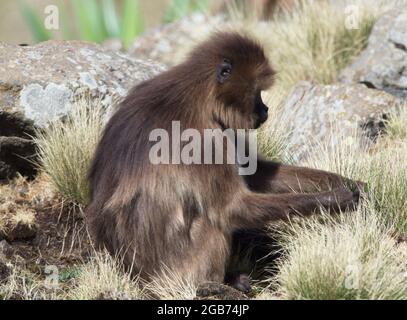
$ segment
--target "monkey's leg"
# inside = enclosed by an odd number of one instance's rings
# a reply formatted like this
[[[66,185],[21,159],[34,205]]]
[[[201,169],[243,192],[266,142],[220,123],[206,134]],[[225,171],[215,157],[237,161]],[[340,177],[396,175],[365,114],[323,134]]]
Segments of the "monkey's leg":
[[[227,265],[225,279],[225,283],[243,292],[247,292],[250,291],[251,283],[251,279],[260,280],[265,279],[264,277],[269,275],[269,273],[265,271],[265,267],[272,265],[279,256],[278,246],[276,241],[272,237],[271,233],[264,228],[260,229],[243,229],[233,232],[230,258]]]
[[[230,204],[229,211],[231,223],[236,230],[246,228],[261,228],[268,222],[287,219],[291,216],[308,216],[321,207],[336,212],[354,208],[358,202],[359,198],[359,191],[352,192],[344,188],[339,188],[334,190],[325,192],[306,194],[287,193],[283,194],[265,194],[255,193],[248,191],[239,197],[236,195],[235,200]]]
[[[363,188],[363,182],[354,181],[336,174],[320,170],[280,164],[275,162],[259,159],[256,174],[249,176],[245,176],[245,180],[249,188],[254,191],[264,193],[289,193],[293,192],[300,193],[310,193],[331,190],[337,188],[341,188],[345,185],[354,190]]]
[[[225,279],[225,283],[230,286],[244,293],[249,293],[251,290],[251,281],[250,277],[247,273],[243,273],[237,272],[239,273],[234,273],[226,274]]]
[[[336,211],[354,207],[357,204],[359,196],[358,192],[352,192],[344,188],[340,188],[333,191],[310,194],[297,194],[293,193],[285,194],[258,194],[249,192],[233,204],[231,226],[234,230],[232,240],[231,257],[227,269],[225,281],[234,287],[240,289],[241,286],[245,291],[248,290],[250,284],[249,279],[246,275],[251,274],[256,278],[261,278],[262,265],[272,262],[276,256],[270,254],[273,244],[273,240],[269,234],[264,228],[269,221],[284,220],[295,215],[307,216],[313,213],[320,207]]]

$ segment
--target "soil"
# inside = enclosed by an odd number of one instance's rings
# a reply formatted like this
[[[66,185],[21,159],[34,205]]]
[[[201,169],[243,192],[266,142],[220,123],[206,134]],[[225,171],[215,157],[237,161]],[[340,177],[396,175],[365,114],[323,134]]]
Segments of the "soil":
[[[39,181],[28,182],[21,178],[16,183],[0,186],[0,206],[5,200],[12,201],[11,197],[15,196],[15,213],[24,210],[31,210],[34,214],[34,225],[31,221],[29,226],[23,220],[16,224],[6,223],[7,227],[0,242],[0,273],[7,276],[14,270],[20,270],[30,280],[44,281],[50,270],[57,270],[59,280],[64,288],[78,275],[79,266],[87,262],[90,256],[92,249],[85,224],[82,209],[63,203],[53,195],[39,199],[39,194],[46,192],[47,184]],[[13,219],[12,215],[8,215],[0,210],[0,220]],[[21,299],[17,294],[14,299]]]

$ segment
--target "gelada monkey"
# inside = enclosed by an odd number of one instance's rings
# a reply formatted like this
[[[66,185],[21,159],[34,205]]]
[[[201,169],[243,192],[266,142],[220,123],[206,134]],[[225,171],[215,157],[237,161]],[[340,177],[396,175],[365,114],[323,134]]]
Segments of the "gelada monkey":
[[[358,202],[359,192],[347,189],[343,184],[352,182],[338,175],[322,171],[285,165],[257,158],[257,173],[248,176],[239,175],[237,165],[223,164],[152,164],[149,155],[153,143],[149,138],[152,131],[158,128],[171,132],[173,121],[178,121],[182,129],[193,128],[201,132],[205,129],[255,129],[267,120],[268,109],[261,99],[261,92],[272,86],[274,73],[261,45],[247,36],[236,33],[217,33],[193,50],[185,62],[133,88],[106,125],[90,170],[91,201],[86,213],[89,230],[96,244],[107,249],[113,255],[121,254],[125,265],[132,267],[133,272],[147,280],[161,272],[163,266],[193,279],[198,283],[210,281],[224,282],[234,233],[240,230],[255,230],[271,222],[295,216],[308,216],[321,207],[334,212],[352,207]],[[247,290],[249,286],[247,277],[237,274],[229,282],[238,289]]]

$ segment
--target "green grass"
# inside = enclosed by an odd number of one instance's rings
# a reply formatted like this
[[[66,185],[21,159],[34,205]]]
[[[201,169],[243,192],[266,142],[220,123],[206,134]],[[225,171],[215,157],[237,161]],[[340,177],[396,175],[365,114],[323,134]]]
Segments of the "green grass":
[[[62,31],[64,39],[86,40],[92,42],[100,43],[112,38],[116,38],[122,41],[124,48],[128,48],[137,37],[144,32],[145,24],[139,0],[124,0],[120,1],[114,0],[72,0],[70,8],[61,4],[60,11]],[[175,21],[187,15],[197,11],[207,11],[209,5],[212,0],[172,0],[164,11],[165,11],[163,22],[167,23]],[[24,18],[32,33],[35,43],[52,39],[54,36],[53,32],[46,29],[43,22],[44,17],[33,9],[25,0],[19,0],[20,10]],[[71,17],[69,9],[72,9],[73,17]]]
[[[118,2],[114,0],[74,0],[71,2],[73,13],[72,22],[68,24],[68,9],[63,5],[60,10],[64,37],[67,39],[83,40],[100,43],[111,38],[119,38],[122,42],[125,48],[129,47],[133,40],[144,31],[144,23],[143,14],[140,9],[139,0],[124,0],[122,4],[120,14],[118,13],[119,9]],[[32,9],[25,1],[21,0],[20,5],[21,11],[32,32],[34,41],[38,42],[48,40],[53,38],[53,34],[46,30],[42,22],[43,17]],[[77,30],[72,28],[77,25]]]
[[[33,39],[37,42],[46,41],[51,39],[52,35],[45,27],[40,16],[29,6],[27,4],[24,0],[18,0],[18,5],[19,3],[21,13],[23,17],[30,29],[32,33]]]
[[[187,15],[197,11],[203,12],[207,11],[212,0],[171,0],[170,4],[165,14],[164,21],[168,23],[178,20]]]

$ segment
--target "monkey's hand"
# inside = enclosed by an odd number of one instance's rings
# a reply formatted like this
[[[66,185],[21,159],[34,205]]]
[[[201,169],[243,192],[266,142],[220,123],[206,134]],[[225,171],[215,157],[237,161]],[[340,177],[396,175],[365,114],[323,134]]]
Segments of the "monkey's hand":
[[[348,210],[352,211],[356,210],[360,199],[360,192],[359,188],[355,188],[355,190],[350,190],[346,187],[343,187],[332,190],[332,195],[330,195],[328,201],[332,203],[326,207],[332,208],[336,212],[342,212]]]

